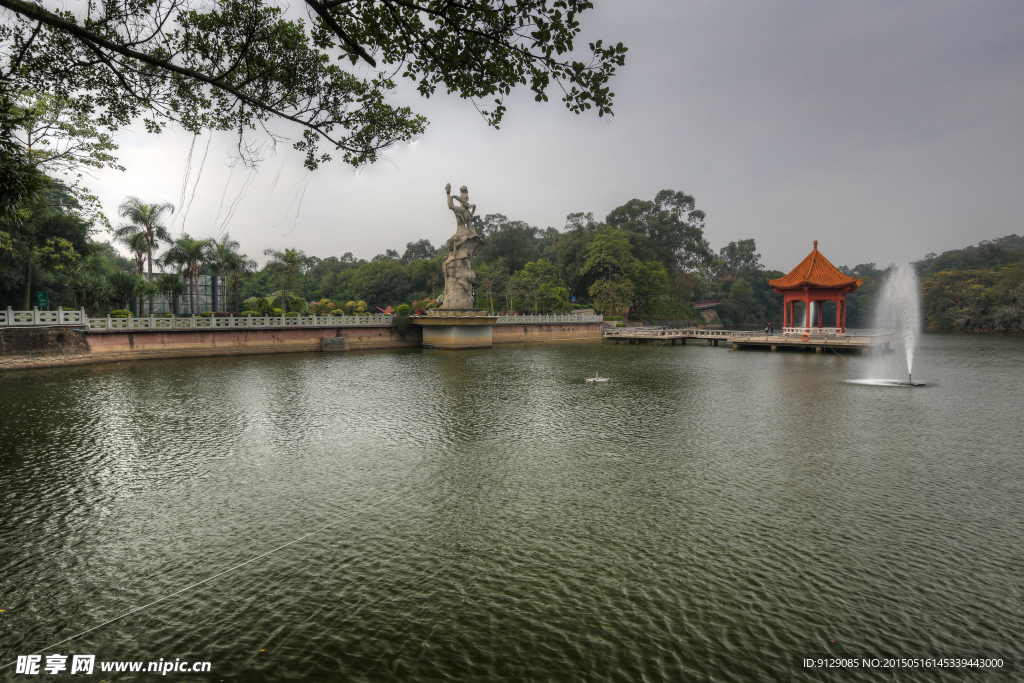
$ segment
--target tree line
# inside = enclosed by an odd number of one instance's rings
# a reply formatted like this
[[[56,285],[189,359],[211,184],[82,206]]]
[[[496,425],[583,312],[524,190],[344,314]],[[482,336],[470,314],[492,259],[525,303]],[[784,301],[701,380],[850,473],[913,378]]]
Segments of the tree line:
[[[367,261],[351,255],[322,258],[291,248],[265,250],[266,263],[260,268],[228,234],[218,238],[171,235],[165,223],[176,207],[128,196],[117,209],[118,225],[110,225],[97,200],[81,182],[88,169],[118,169],[113,141],[100,122],[70,98],[29,93],[5,94],[0,90],[0,305],[29,310],[39,290],[50,293],[50,306],[85,307],[92,312],[124,308],[134,299],[136,313],[152,311],[155,302],[185,302],[189,311],[199,310],[199,276],[213,276],[228,295],[226,309],[240,313],[249,299],[265,299],[271,309],[301,310],[312,300],[329,301],[336,308],[375,310],[436,297],[445,289],[440,265],[445,250],[425,240],[407,244],[403,254],[391,248]],[[477,306],[495,311],[554,312],[592,306],[604,314],[651,320],[697,318],[694,302],[714,299],[723,325],[760,324],[778,317],[782,300],[766,283],[784,273],[763,268],[753,239],[737,240],[714,252],[703,235],[705,215],[688,194],[666,189],[649,200],[631,199],[599,221],[590,213],[571,213],[562,229],[537,227],[495,213],[477,219],[477,229],[486,242],[474,261]],[[1021,330],[1023,239],[1014,235],[940,255],[930,254],[917,264],[928,325],[937,329]],[[847,322],[852,327],[869,326],[874,299],[889,270],[868,263],[841,269],[865,282],[848,300]]]
[[[989,330],[1003,332],[1024,332],[1024,238],[1015,234],[994,240],[986,241],[964,249],[948,251],[940,255],[930,254],[916,264],[921,280],[923,309],[928,327],[936,329],[965,330]]]

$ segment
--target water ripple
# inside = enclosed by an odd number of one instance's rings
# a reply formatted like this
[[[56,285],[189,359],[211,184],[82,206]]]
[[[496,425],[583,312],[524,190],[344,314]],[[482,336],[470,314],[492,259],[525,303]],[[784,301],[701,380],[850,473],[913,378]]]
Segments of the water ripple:
[[[994,653],[1021,658],[1019,554],[1022,541],[1021,404],[1024,342],[1008,338],[926,334],[914,365],[927,390],[896,393],[844,382],[865,376],[866,358],[729,351],[724,348],[576,344],[510,347],[458,353],[404,351],[172,360],[0,375],[0,661],[7,661],[223,570],[421,482],[428,481],[375,509],[152,608],[91,633],[61,650],[110,660],[178,657],[212,661],[215,680],[271,681],[634,680],[821,680],[792,670],[795,655]],[[906,672],[899,680],[960,680],[950,672]],[[601,387],[582,382],[596,370],[613,381]],[[860,670],[833,680],[879,680]],[[20,680],[7,668],[0,680]]]

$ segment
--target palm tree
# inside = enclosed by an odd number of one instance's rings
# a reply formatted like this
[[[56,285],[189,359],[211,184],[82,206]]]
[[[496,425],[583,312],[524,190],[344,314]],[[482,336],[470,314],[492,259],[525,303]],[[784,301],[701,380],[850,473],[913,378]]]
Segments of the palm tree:
[[[151,315],[153,311],[153,301],[154,297],[161,293],[159,288],[156,283],[144,279],[140,279],[135,290],[135,294],[140,297],[141,300],[148,300],[150,313]]]
[[[146,257],[148,249],[148,242],[146,234],[143,230],[138,232],[122,235],[115,238],[117,242],[128,248],[135,260],[137,274],[141,277],[144,271]]]
[[[166,227],[161,222],[163,214],[168,212],[173,213],[174,207],[171,203],[145,204],[135,196],[129,196],[119,207],[118,211],[120,216],[127,218],[128,222],[115,229],[114,234],[115,238],[123,238],[141,231],[145,233],[147,244],[148,280],[152,282],[153,268],[153,251],[159,247],[156,239],[170,240],[171,236]]]
[[[282,289],[291,293],[295,280],[302,274],[312,261],[302,250],[286,249],[282,252],[274,249],[266,249],[264,253],[272,258],[266,265],[266,270],[278,273],[282,283]],[[282,296],[282,312],[287,314],[287,296]]]
[[[206,263],[215,273],[215,278],[219,272],[221,291],[225,291],[226,285],[226,272],[232,268],[239,257],[244,255],[239,254],[240,243],[230,238],[230,234],[226,233],[220,240],[212,240],[209,245]],[[214,301],[214,310],[216,311],[218,302]],[[225,294],[225,302],[227,298]]]
[[[199,303],[198,280],[200,268],[204,264],[209,244],[209,240],[195,240],[186,233],[173,242],[162,258],[163,263],[177,267],[182,274],[186,277],[191,286],[191,293],[190,297],[192,314],[198,313]]]
[[[84,270],[80,270],[71,276],[68,288],[75,297],[76,304],[86,309],[88,315],[96,306],[108,296],[108,282],[103,276]]]
[[[164,214],[174,212],[174,205],[168,202],[152,204],[146,204],[136,197],[130,196],[118,207],[119,215],[128,219],[128,223],[120,225],[115,231],[115,237],[120,233],[127,234],[141,230],[145,232],[148,244],[147,254],[148,268],[148,274],[152,277],[153,251],[158,247],[156,239],[171,240],[171,235],[161,221]]]
[[[138,289],[140,284],[143,282],[141,276],[130,272],[121,271],[113,274],[108,280],[110,292],[112,297],[117,303],[120,308],[125,308],[130,300],[139,294]]]
[[[182,294],[186,291],[186,286],[179,275],[171,273],[162,273],[156,280],[154,284],[158,293],[167,300],[170,312],[174,312],[174,301]]]
[[[134,257],[139,279],[141,280],[144,271],[145,259],[148,249],[148,241],[145,231],[140,230],[136,232],[128,234],[124,234],[115,238],[117,242],[127,247]],[[140,297],[139,304],[139,314],[142,315],[142,302]]]
[[[228,267],[232,272],[233,289],[235,296],[235,304],[236,312],[241,312],[240,304],[239,283],[240,279],[245,276],[254,272],[258,266],[257,262],[244,254],[235,254],[232,259]]]

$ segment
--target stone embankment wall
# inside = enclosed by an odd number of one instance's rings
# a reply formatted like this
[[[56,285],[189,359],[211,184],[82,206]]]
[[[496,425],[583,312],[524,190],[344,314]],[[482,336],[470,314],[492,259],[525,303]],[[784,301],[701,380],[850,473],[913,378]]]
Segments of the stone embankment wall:
[[[67,327],[44,327],[40,328],[0,328],[0,370],[35,367],[49,367],[93,362],[89,345],[86,339],[87,334]]]
[[[405,338],[400,337],[394,327],[371,327],[271,329],[267,330],[205,330],[112,332],[91,333],[75,332],[68,328],[10,328],[0,330],[0,370],[40,367],[54,367],[113,361],[167,358],[391,348],[420,347],[421,335],[419,328],[411,328]]]
[[[493,327],[492,341],[495,345],[505,343],[530,342],[568,341],[590,339],[602,339],[604,323],[592,323],[525,324],[498,324]]]
[[[419,347],[422,342],[422,329],[412,325],[403,339],[394,327],[351,327],[339,328],[303,328],[279,329],[165,330],[122,332],[79,332],[67,327],[39,328],[0,328],[0,371],[27,368],[57,367],[104,362],[146,359],[299,352],[310,352]],[[602,338],[603,323],[562,323],[558,324],[503,324],[493,326],[493,344],[584,340]]]

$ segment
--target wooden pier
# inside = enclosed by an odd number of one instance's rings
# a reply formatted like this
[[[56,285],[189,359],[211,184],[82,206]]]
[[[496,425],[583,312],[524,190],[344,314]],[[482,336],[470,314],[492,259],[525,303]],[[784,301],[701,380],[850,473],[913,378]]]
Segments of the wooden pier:
[[[638,327],[609,329],[604,330],[604,339],[614,339],[615,343],[640,344],[685,344],[689,340],[705,341],[708,346],[718,346],[721,341],[731,343],[733,349],[761,349],[775,351],[786,349],[822,353],[829,350],[867,354],[873,350],[887,351],[894,336],[890,331],[877,334],[822,334],[788,334],[784,333],[768,335],[762,332],[748,332],[694,328],[675,329]]]

